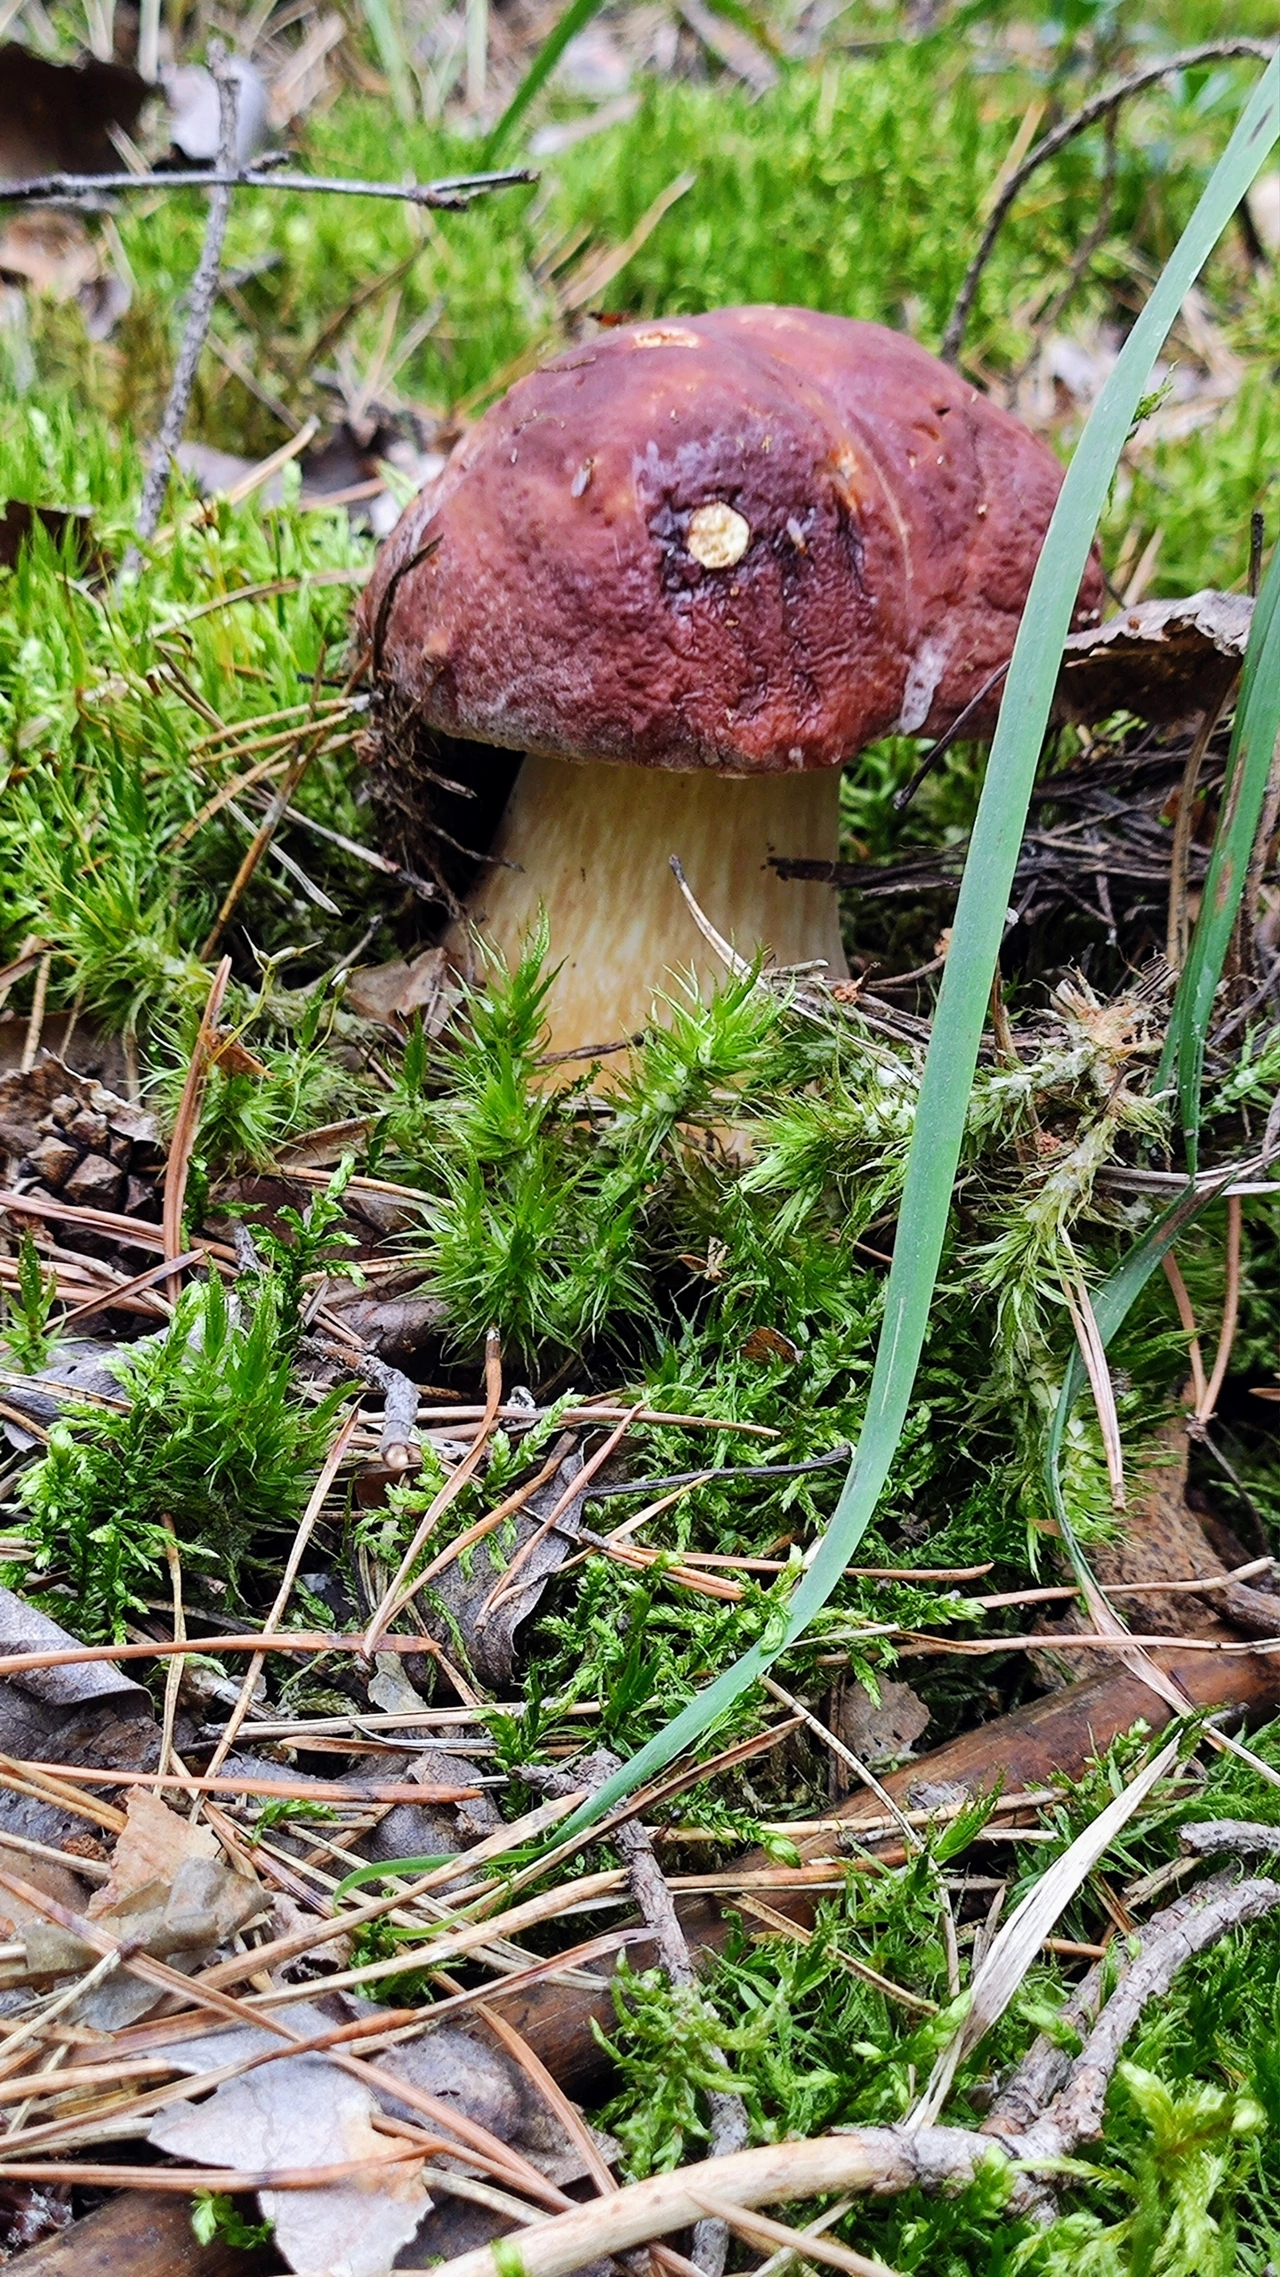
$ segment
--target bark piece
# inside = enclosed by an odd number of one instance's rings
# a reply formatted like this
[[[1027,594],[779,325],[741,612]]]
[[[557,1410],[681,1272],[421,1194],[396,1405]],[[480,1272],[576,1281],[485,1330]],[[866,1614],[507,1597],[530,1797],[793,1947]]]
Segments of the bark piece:
[[[9,2265],[28,2277],[255,2277],[280,2265],[271,2248],[236,2249],[217,2238],[202,2246],[192,2231],[190,2201],[179,2194],[129,2190],[112,2195],[106,2203],[57,2236],[29,2249]]]

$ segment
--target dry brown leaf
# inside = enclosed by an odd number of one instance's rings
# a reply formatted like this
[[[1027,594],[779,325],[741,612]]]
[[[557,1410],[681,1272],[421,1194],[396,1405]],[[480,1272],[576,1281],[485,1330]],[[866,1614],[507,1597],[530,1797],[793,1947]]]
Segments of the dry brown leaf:
[[[111,1878],[93,1894],[86,1912],[95,1918],[118,1912],[123,1903],[157,1880],[169,1885],[188,1858],[218,1859],[218,1844],[210,1829],[172,1811],[156,1793],[136,1787],[130,1791],[126,1806],[126,1826],[119,1835],[111,1863]]]
[[[204,2104],[179,2103],[164,2110],[151,2126],[148,2141],[179,2158],[217,2167],[244,2169],[324,2167],[366,2157],[371,2163],[368,2184],[260,2193],[261,2212],[275,2224],[275,2243],[292,2269],[332,2277],[382,2277],[432,2206],[415,2161],[385,2163],[390,2142],[374,2130],[375,2100],[366,2087],[319,2056],[289,2057],[219,2087]]]
[[[398,960],[379,966],[356,969],[347,981],[346,1004],[361,1017],[387,1026],[419,1012],[428,1035],[437,1035],[462,996],[455,971],[444,949],[430,948],[411,961]]]
[[[1147,720],[1177,720],[1204,709],[1207,688],[1221,692],[1232,672],[1242,663],[1254,606],[1246,595],[1205,590],[1188,597],[1143,602],[1123,610],[1102,625],[1069,637],[1056,697],[1056,709],[1062,717],[1090,724],[1119,709],[1132,710]]]
[[[880,1698],[877,1704],[862,1683],[852,1683],[842,1690],[833,1722],[837,1734],[862,1762],[874,1769],[897,1762],[919,1741],[930,1721],[930,1710],[910,1685],[879,1676],[877,1682]]]

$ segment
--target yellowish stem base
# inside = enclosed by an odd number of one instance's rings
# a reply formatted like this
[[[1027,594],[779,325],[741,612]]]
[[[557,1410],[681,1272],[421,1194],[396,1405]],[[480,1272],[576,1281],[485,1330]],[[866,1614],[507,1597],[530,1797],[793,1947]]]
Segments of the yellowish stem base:
[[[561,966],[549,1006],[554,1051],[612,1044],[649,1024],[655,991],[672,991],[692,969],[704,996],[726,979],[723,966],[694,924],[668,863],[678,855],[692,893],[715,928],[748,958],[763,944],[779,966],[824,959],[828,978],[846,976],[835,890],[825,884],[783,880],[767,865],[771,855],[835,860],[838,849],[839,770],[740,778],[526,758],[492,850],[520,869],[487,868],[471,893],[467,917],[476,934],[512,962],[544,905],[550,921],[551,960]]]

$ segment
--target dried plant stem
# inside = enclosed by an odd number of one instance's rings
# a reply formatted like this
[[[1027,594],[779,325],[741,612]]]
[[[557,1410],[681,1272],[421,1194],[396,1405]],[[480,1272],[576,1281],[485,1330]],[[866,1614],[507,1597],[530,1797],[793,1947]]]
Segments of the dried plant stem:
[[[1127,1505],[1119,1421],[1106,1353],[1082,1271],[1072,1252],[1069,1270],[1064,1270],[1059,1278],[1090,1385],[1104,1446],[1112,1508],[1122,1512]]]
[[[694,2198],[712,2216],[744,2238],[748,2245],[755,2246],[761,2243],[786,2248],[803,2259],[818,2261],[846,2273],[846,2277],[897,2277],[887,2264],[822,2238],[811,2231],[807,2235],[768,2217],[737,2207],[730,2207],[701,2187]]]
[[[321,728],[302,752],[291,761],[243,857],[201,950],[202,961],[207,961],[213,954],[224,930],[268,849],[290,801],[327,731]]]
[[[1046,2215],[1055,2209],[1028,2168],[1056,2165],[1100,2132],[1105,2093],[1126,2039],[1149,2001],[1165,1996],[1181,1963],[1238,1927],[1262,1918],[1280,1906],[1280,1883],[1267,1880],[1228,1884],[1224,1876],[1156,1917],[1074,2063],[1054,2043],[1038,2042],[981,2130],[940,2126],[869,2128],[812,2140],[771,2145],[653,2178],[525,2232],[519,2246],[524,2277],[560,2277],[603,2254],[620,2252],[693,2222],[710,2202],[725,2213],[843,2190],[885,2197],[916,2186],[935,2192],[964,2186],[983,2161],[1009,2160],[1010,2212]],[[435,2277],[501,2277],[500,2256],[488,2247],[446,2263]],[[1096,2006],[1103,1964],[1091,1971],[1066,2014],[1078,2028]],[[804,2241],[787,2238],[798,2253]]]
[[[566,1433],[560,1436],[549,1456],[537,1472],[442,1550],[428,1564],[418,1578],[417,1588],[423,1587],[465,1552],[494,1531],[507,1519],[517,1514],[541,1487],[553,1477],[574,1446],[573,1435]]]
[[[475,198],[492,191],[538,181],[537,172],[523,167],[442,178],[432,182],[378,182],[356,178],[314,176],[300,172],[235,169],[220,162],[215,168],[183,169],[160,173],[77,174],[62,172],[0,181],[0,202],[44,202],[97,195],[193,188],[229,191],[237,188],[372,197],[443,210],[464,210]]]
[[[213,975],[191,1056],[171,1140],[165,1174],[162,1232],[165,1258],[176,1262],[182,1249],[182,1218],[191,1156],[198,1131],[200,1107],[215,1052],[218,1019],[231,971],[231,958],[224,958]],[[172,1267],[167,1289],[171,1303],[177,1301],[181,1288],[179,1274]]]
[[[1159,63],[1147,66],[1105,89],[1051,131],[1005,179],[992,206],[981,243],[969,267],[949,319],[940,352],[944,362],[956,363],[978,286],[1005,217],[1031,175],[1075,137],[1114,112],[1125,101],[1171,74],[1211,61],[1250,56],[1266,63],[1275,51],[1269,43],[1242,38],[1208,43],[1176,54]]]
[[[1174,1250],[1170,1247],[1161,1262],[1177,1308],[1180,1323],[1188,1338],[1188,1362],[1191,1370],[1193,1407],[1197,1414],[1205,1401],[1206,1387],[1202,1352],[1194,1312]]]
[[[1166,959],[1173,973],[1181,973],[1188,949],[1188,867],[1199,778],[1208,745],[1236,677],[1234,670],[1230,680],[1216,690],[1205,708],[1187,756],[1180,788],[1170,859],[1170,879],[1166,947]]]
[[[1193,1428],[1201,1434],[1214,1414],[1229,1364],[1238,1322],[1240,1290],[1242,1203],[1239,1195],[1229,1195],[1226,1202],[1226,1233],[1224,1307],[1217,1350],[1211,1375],[1196,1408]]]
[[[635,1815],[612,1829],[612,1839],[625,1863],[632,1896],[653,1937],[660,1961],[673,1987],[688,1994],[697,1992],[697,1972],[670,1890],[657,1859],[649,1832]],[[716,2159],[743,2149],[749,2130],[745,2105],[738,2094],[714,2089],[706,2093],[711,2126],[711,2156]],[[526,1773],[536,1785],[554,1794],[575,1782],[597,1788],[618,1769],[618,1758],[602,1747],[562,1772]],[[701,2216],[694,2230],[693,2261],[705,2277],[722,2277],[728,2249],[729,2232],[722,2215]],[[722,2052],[709,2047],[708,2060],[727,2070]]]
[[[362,1645],[367,1658],[383,1643],[383,1633],[393,1618],[410,1602],[418,1585],[406,1587],[411,1570],[435,1525],[479,1467],[501,1405],[501,1348],[496,1328],[487,1332],[485,1361],[486,1403],[480,1417],[480,1427],[470,1450],[439,1491],[422,1518],[392,1580],[371,1617]]]
[[[534,1551],[563,1518],[573,1503],[581,1501],[583,1489],[604,1465],[625,1435],[632,1421],[644,1419],[644,1402],[632,1412],[627,1413],[592,1456],[574,1474],[548,1514],[515,1553],[499,1580],[490,1591],[477,1616],[477,1626],[482,1625],[497,1608],[511,1596],[520,1594],[520,1586],[512,1579],[525,1565]]]
[[[301,1517],[276,1597],[265,1623],[268,1633],[279,1629],[304,1553],[359,1420],[359,1409],[352,1409],[337,1433]],[[238,1696],[208,1767],[208,1776],[217,1775],[231,1750],[252,1703],[253,1691],[267,1655],[261,1649],[250,1658]],[[175,1660],[171,1667],[180,1668],[180,1662]],[[193,1815],[198,1815],[198,1801]]]
[[[167,489],[172,459],[182,436],[201,353],[206,339],[217,292],[223,246],[230,209],[231,187],[217,182],[209,191],[208,217],[200,257],[189,289],[187,322],[163,417],[146,475],[136,523],[136,543],[127,551],[121,573],[122,582],[134,578],[140,565],[140,550],[155,534]],[[209,42],[209,65],[217,86],[219,109],[218,169],[224,174],[233,167],[236,144],[238,83],[228,68],[222,41]]]
[[[176,1655],[168,1665],[164,1695],[161,1745],[157,1768],[161,1774],[167,1774],[171,1768],[175,1724],[183,1669],[182,1659]],[[172,1612],[175,1640],[184,1641],[186,1635],[181,1558],[172,1516],[166,1512],[163,1518],[166,1554],[172,1589]]]

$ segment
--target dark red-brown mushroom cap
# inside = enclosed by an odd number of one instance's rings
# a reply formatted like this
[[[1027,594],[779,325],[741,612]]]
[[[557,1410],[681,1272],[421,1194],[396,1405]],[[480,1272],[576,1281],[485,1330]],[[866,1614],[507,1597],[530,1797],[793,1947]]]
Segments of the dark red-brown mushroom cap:
[[[1062,476],[1057,460],[1022,425],[910,340],[878,326],[800,309],[749,306],[608,331],[517,384],[468,434],[441,477],[410,506],[381,553],[361,611],[378,672],[427,724],[447,733],[545,755],[744,774],[835,766],[884,733],[942,733],[1007,659]],[[1102,585],[1094,562],[1082,588],[1077,623],[1096,616]]]

